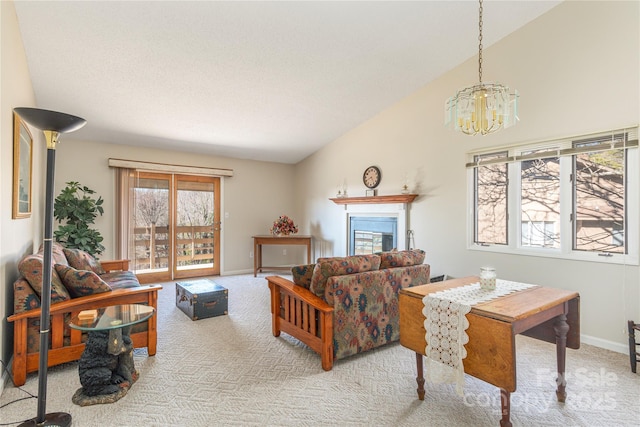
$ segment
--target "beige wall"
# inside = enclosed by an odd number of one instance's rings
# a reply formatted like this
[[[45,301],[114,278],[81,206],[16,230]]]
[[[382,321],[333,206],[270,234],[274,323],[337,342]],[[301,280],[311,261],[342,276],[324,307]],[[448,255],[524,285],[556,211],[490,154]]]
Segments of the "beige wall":
[[[346,253],[345,231],[341,225],[345,210],[329,201],[336,194],[336,185],[346,179],[349,195],[365,195],[361,175],[367,166],[374,164],[382,168],[381,194],[396,194],[400,191],[405,173],[409,174],[410,187],[422,196],[412,205],[410,228],[414,230],[416,247],[425,249],[434,275],[446,274],[458,277],[477,273],[483,264],[494,265],[502,278],[576,290],[581,293],[582,329],[586,342],[626,352],[626,337],[624,330],[627,319],[640,319],[639,268],[545,258],[481,252],[467,249],[467,206],[466,153],[472,149],[608,130],[639,123],[639,2],[564,2],[538,19],[484,51],[483,76],[486,81],[499,81],[518,89],[521,95],[520,124],[493,135],[472,137],[456,133],[443,127],[443,104],[457,89],[477,82],[477,58],[473,58],[340,138],[296,166],[298,200],[305,200],[299,207],[305,225],[314,231],[318,249],[338,255]]]
[[[96,191],[104,200],[105,214],[97,219],[96,225],[105,239],[106,252],[101,255],[101,259],[114,259],[115,221],[115,170],[108,167],[108,158],[114,158],[180,165],[199,166],[234,169],[234,177],[222,178],[222,193],[221,208],[222,212],[221,273],[226,274],[248,272],[253,270],[253,259],[248,256],[253,249],[252,235],[267,233],[273,222],[278,216],[286,214],[296,218],[293,188],[294,166],[285,164],[234,159],[198,154],[112,144],[70,140],[71,134],[62,139],[56,151],[56,196],[68,181],[78,181]],[[289,249],[286,257],[282,253],[282,248],[264,247],[264,265],[288,264],[303,261],[302,251],[295,247]],[[91,126],[90,120],[86,126]]]
[[[296,219],[293,187],[294,165],[232,159],[197,154],[73,140],[73,134],[61,136],[56,152],[55,195],[59,193],[67,181],[75,180],[93,189],[104,198],[105,215],[99,218],[96,225],[105,238],[106,251],[101,258],[112,259],[114,252],[114,193],[115,173],[106,165],[109,157],[163,163],[228,168],[234,169],[234,177],[223,179],[222,211],[229,214],[223,221],[222,261],[221,269],[223,274],[244,273],[252,271],[254,260],[248,256],[253,250],[251,235],[266,234],[272,223],[279,215],[286,214]],[[0,357],[6,364],[12,356],[13,327],[5,320],[13,311],[13,283],[18,276],[17,263],[23,255],[34,252],[42,242],[45,177],[46,147],[41,131],[32,129],[34,140],[33,177],[33,213],[30,219],[11,220],[12,181],[13,125],[12,109],[19,106],[36,107],[35,100],[13,2],[1,1],[1,44],[0,165],[0,320]],[[287,257],[282,254],[283,247],[266,247],[264,251],[265,265],[302,263],[305,253],[298,247],[289,247]],[[78,111],[66,111],[72,114],[83,115]],[[0,393],[5,382],[0,380]],[[91,126],[90,119],[86,126]]]
[[[6,364],[11,356],[11,343],[13,335],[13,326],[6,321],[6,317],[13,313],[13,283],[17,277],[17,262],[22,255],[32,252],[33,239],[42,233],[42,207],[43,177],[34,171],[33,182],[33,215],[27,219],[12,220],[13,127],[13,108],[35,106],[35,100],[16,16],[13,2],[1,1],[0,6],[0,16],[1,20],[0,37],[1,48],[0,89],[1,96],[0,107],[0,321],[0,357]],[[44,140],[41,133],[32,129],[34,140],[34,149],[33,166],[35,170],[41,169],[45,158]],[[0,379],[0,393],[4,383]],[[4,369],[0,368],[0,373],[5,374]]]

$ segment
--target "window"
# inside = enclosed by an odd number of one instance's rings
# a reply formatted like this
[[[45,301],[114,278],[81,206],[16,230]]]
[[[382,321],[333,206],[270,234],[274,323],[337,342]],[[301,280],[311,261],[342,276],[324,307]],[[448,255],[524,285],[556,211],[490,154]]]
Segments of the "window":
[[[614,149],[612,150],[582,153],[573,156],[575,184],[573,188],[575,201],[574,208],[574,249],[585,251],[598,251],[618,253],[625,253],[624,233],[625,227],[625,150]],[[574,143],[576,148],[587,148],[598,145],[602,141],[598,140]]]
[[[501,161],[501,163],[484,165],[475,168],[474,193],[475,219],[474,223],[475,237],[475,242],[480,243],[507,244],[508,237],[507,216],[507,180],[508,165],[502,161],[508,156],[506,152],[479,156],[475,158],[476,163],[483,162]]]
[[[470,154],[471,163],[466,164],[469,170],[471,206],[469,219],[473,233],[470,239],[470,247],[474,249],[545,256],[638,263],[638,168],[627,167],[638,163],[638,145],[637,128],[603,134],[512,147],[506,150]]]
[[[546,158],[522,161],[520,165],[521,171],[520,187],[521,191],[521,207],[520,211],[522,227],[521,240],[522,246],[560,248],[560,162],[558,157]]]

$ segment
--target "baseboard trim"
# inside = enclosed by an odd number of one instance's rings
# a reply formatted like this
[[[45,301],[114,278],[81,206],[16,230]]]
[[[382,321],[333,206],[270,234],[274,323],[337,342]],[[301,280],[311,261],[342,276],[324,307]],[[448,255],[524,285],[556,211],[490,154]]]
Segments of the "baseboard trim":
[[[238,275],[249,274],[253,273],[253,269],[248,269],[246,270],[240,270],[228,271],[224,271],[219,274],[222,276],[227,276]]]
[[[628,345],[623,344],[587,335],[581,334],[581,342],[585,344],[592,345],[601,348],[624,354],[628,354],[629,350]]]

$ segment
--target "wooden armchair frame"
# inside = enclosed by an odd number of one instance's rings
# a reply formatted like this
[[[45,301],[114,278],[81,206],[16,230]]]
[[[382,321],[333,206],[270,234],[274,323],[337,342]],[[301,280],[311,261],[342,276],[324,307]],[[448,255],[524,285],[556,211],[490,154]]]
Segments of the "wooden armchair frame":
[[[265,278],[268,282],[271,294],[272,332],[275,337],[279,336],[282,331],[296,338],[307,345],[321,357],[322,368],[327,371],[332,369],[334,360],[333,349],[333,316],[334,308],[305,288],[296,285],[287,279],[277,276],[269,276]]]
[[[157,292],[163,288],[159,285],[153,285],[115,290],[88,296],[75,298],[50,305],[51,321],[50,331],[51,345],[48,355],[48,366],[53,366],[79,359],[85,347],[80,330],[71,329],[69,345],[64,346],[64,319],[66,314],[74,315],[83,310],[100,308],[113,305],[141,303],[151,306],[157,310]],[[28,353],[27,342],[28,323],[35,318],[39,320],[42,311],[38,308],[9,316],[7,320],[14,323],[14,351],[12,368],[13,374],[13,380],[16,386],[25,385],[27,373],[38,371],[39,367],[39,352]],[[156,354],[157,340],[157,319],[155,315],[148,320],[147,331],[132,333],[131,337],[135,348],[148,347],[148,353],[151,357]],[[128,270],[128,260],[100,262],[105,271]]]

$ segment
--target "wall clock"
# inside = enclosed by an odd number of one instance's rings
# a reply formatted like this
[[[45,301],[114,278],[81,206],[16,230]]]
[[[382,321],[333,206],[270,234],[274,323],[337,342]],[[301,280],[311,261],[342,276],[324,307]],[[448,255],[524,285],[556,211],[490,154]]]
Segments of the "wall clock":
[[[381,173],[380,169],[376,166],[370,166],[365,169],[363,176],[363,181],[366,187],[371,189],[376,188],[380,184],[381,178]]]

